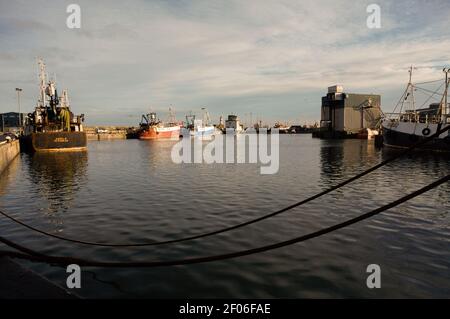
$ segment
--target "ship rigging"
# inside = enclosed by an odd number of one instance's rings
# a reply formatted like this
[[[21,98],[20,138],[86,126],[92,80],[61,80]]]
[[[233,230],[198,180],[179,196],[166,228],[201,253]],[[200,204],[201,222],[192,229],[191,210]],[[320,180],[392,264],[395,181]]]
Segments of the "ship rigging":
[[[431,81],[413,84],[412,79],[413,67],[409,68],[409,80],[405,90],[395,108],[393,113],[387,113],[382,122],[383,136],[383,144],[389,147],[406,148],[435,133],[450,124],[450,120],[448,100],[449,75],[450,69],[445,67],[443,71],[445,75],[444,81],[437,89],[433,91],[418,85],[420,84],[427,84],[439,81]],[[446,132],[441,134],[428,143],[422,146],[420,149],[450,152],[450,133]],[[416,108],[415,92],[421,92],[428,96],[419,108]],[[440,96],[439,103],[432,103],[426,108],[423,107],[432,99],[436,99],[436,96]],[[444,87],[443,93],[438,92]],[[399,111],[395,112],[398,107]]]

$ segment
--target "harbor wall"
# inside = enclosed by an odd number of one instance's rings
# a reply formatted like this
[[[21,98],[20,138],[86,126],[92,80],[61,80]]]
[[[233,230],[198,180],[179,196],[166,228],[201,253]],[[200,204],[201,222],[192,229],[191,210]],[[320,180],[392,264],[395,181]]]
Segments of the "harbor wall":
[[[86,127],[85,130],[87,137],[88,140],[105,140],[122,139],[126,139],[127,135],[127,133],[126,128],[120,127],[108,127],[100,129],[92,127]]]
[[[92,141],[93,140],[103,140],[122,139],[126,139],[126,133],[116,133],[112,134],[104,133],[96,133],[92,134],[87,134],[87,139]]]
[[[16,140],[0,145],[0,174],[3,172],[10,163],[20,152],[20,147],[19,140]]]

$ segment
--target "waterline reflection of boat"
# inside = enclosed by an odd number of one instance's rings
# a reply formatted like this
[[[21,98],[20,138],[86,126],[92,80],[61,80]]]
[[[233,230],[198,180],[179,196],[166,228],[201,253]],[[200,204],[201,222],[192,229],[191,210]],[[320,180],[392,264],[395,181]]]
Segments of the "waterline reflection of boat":
[[[82,191],[87,180],[88,152],[35,152],[34,154],[25,154],[25,162],[28,163],[28,173],[34,189],[36,193],[40,194],[42,201],[46,203],[48,212],[53,215],[54,214],[69,210],[76,200],[78,193]]]

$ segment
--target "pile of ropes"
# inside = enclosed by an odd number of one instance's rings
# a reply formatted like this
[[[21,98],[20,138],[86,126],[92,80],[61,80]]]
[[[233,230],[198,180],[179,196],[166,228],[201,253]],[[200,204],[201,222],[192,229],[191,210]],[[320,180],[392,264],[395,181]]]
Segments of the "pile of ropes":
[[[245,256],[275,249],[316,238],[367,219],[416,197],[450,180],[449,174],[409,194],[376,209],[340,223],[294,238],[284,241],[264,246],[230,253],[201,257],[162,261],[111,262],[91,260],[73,257],[47,255],[23,246],[0,236],[0,242],[16,250],[17,251],[0,251],[0,256],[6,256],[62,266],[74,263],[83,266],[87,266],[111,268],[144,267],[154,267],[182,265],[210,262]],[[85,241],[63,237],[40,230],[21,221],[0,210],[0,214],[18,224],[46,236],[78,244],[109,247],[135,247],[152,246],[177,243],[208,237],[240,228],[270,218],[307,203],[346,185],[409,153],[414,149],[432,140],[450,129],[450,124],[406,149],[372,167],[336,185],[306,199],[266,215],[236,225],[197,235],[165,241],[159,241],[135,243],[106,243]]]

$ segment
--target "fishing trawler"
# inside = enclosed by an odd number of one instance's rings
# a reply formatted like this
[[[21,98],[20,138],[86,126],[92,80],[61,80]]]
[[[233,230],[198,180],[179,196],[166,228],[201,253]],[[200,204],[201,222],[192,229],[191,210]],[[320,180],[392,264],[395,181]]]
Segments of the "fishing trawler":
[[[196,137],[203,137],[207,138],[219,134],[223,133],[213,125],[210,124],[210,118],[208,113],[205,108],[202,108],[203,112],[203,119],[196,119],[195,115],[190,114],[186,116],[186,128],[190,131],[190,135]]]
[[[237,115],[230,114],[232,115],[228,115],[228,119],[225,122],[224,133],[231,134],[229,133],[239,134],[243,132],[244,130],[243,126],[240,122],[240,120]]]
[[[140,125],[140,129],[138,135],[139,139],[146,140],[152,139],[171,138],[179,138],[180,134],[181,125],[175,121],[175,117],[171,109],[169,107],[169,120],[166,124],[157,118],[156,113],[152,112],[146,115],[142,115],[142,119]]]
[[[63,90],[62,94],[59,98],[55,80],[51,80],[47,81],[47,76],[43,60],[39,57],[38,62],[39,67],[40,95],[36,106],[34,112],[28,114],[26,120],[24,128],[24,132],[20,139],[23,149],[34,152],[71,151],[85,151],[87,148],[87,141],[86,134],[83,130],[84,114],[76,116],[71,112],[67,90]]]
[[[278,129],[279,134],[288,134],[289,132],[290,126],[287,125],[280,122],[276,122],[273,127],[274,129]]]
[[[413,68],[411,67],[409,71],[409,81],[405,90],[393,113],[388,113],[386,117],[382,120],[383,140],[383,145],[390,147],[403,148],[407,148],[450,125],[449,105],[447,99],[449,80],[448,75],[449,69],[444,67],[445,78],[445,82],[434,92],[412,83],[412,76]],[[436,137],[432,140],[419,146],[418,149],[436,151],[450,152],[450,129]],[[414,93],[422,90],[432,94],[425,101],[424,105],[435,95],[436,95],[442,86],[444,86],[443,93],[439,94],[440,98],[440,102],[430,104],[428,108],[422,108],[422,106],[416,109]],[[410,108],[403,111],[404,106],[408,104]],[[396,108],[400,107],[399,112],[395,113]]]

